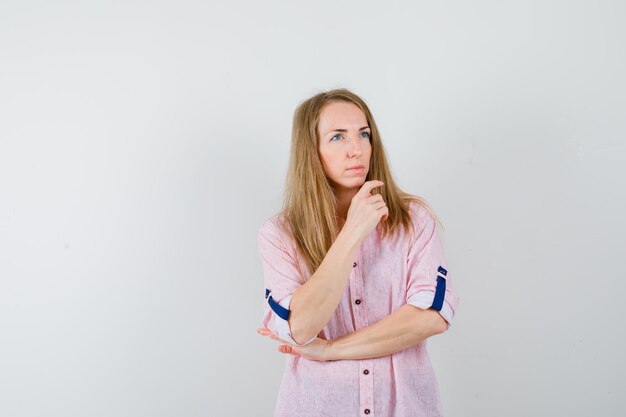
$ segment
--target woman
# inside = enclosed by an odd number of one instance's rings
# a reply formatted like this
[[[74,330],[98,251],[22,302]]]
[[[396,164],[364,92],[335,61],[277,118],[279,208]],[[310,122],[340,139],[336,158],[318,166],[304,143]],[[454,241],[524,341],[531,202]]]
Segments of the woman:
[[[280,213],[264,222],[259,231],[258,242],[264,273],[266,306],[263,327],[257,331],[280,342],[279,351],[289,355],[279,391],[275,412],[276,417],[330,416],[335,417],[368,415],[387,417],[442,416],[436,379],[426,349],[426,339],[447,330],[459,300],[451,288],[436,218],[423,199],[401,191],[392,179],[377,127],[365,101],[348,90],[340,89],[318,94],[301,103],[294,116],[290,162],[284,207]]]

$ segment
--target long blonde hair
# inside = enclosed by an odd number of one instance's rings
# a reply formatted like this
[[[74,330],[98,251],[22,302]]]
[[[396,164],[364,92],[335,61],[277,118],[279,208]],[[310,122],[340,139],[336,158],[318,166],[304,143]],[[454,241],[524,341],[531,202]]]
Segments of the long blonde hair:
[[[428,210],[436,218],[432,210],[423,199],[404,192],[396,185],[392,177],[376,123],[364,100],[347,89],[336,89],[320,93],[304,101],[296,108],[293,119],[291,153],[285,188],[285,198],[281,214],[285,216],[286,222],[285,226],[293,236],[300,254],[303,258],[311,274],[317,270],[339,232],[336,199],[332,188],[325,174],[319,153],[317,128],[321,111],[330,102],[341,101],[353,103],[363,111],[370,129],[371,154],[369,169],[366,181],[375,179],[383,182],[384,186],[372,190],[372,194],[381,194],[389,210],[388,218],[377,226],[383,238],[389,234],[393,235],[401,226],[409,233],[412,229],[412,222],[409,211],[409,202],[414,201]]]

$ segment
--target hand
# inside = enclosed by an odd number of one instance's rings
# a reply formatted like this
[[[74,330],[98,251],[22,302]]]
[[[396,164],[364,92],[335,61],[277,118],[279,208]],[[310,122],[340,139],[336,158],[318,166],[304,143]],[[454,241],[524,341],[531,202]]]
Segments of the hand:
[[[365,182],[361,188],[352,199],[346,218],[346,221],[343,229],[349,230],[354,233],[361,239],[365,239],[376,227],[381,220],[385,220],[388,216],[388,208],[380,194],[371,195],[371,190],[376,187],[383,186],[383,182],[375,180]]]
[[[317,361],[327,361],[331,360],[331,353],[332,341],[319,338],[314,339],[311,343],[303,346],[292,345],[292,344],[277,337],[270,329],[265,327],[257,329],[257,333],[267,336],[283,344],[278,347],[278,349],[281,353],[288,354],[296,354],[301,356],[306,359]]]

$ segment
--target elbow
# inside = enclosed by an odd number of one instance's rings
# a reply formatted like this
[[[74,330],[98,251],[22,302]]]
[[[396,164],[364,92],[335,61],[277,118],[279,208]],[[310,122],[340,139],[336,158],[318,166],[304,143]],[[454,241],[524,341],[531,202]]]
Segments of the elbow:
[[[432,316],[430,328],[432,335],[436,335],[444,333],[448,328],[448,324],[447,322],[438,311],[434,310],[430,310],[432,311],[431,318]]]
[[[420,340],[426,339],[432,336],[443,333],[448,330],[448,323],[438,311],[432,308],[424,309],[415,306],[411,306],[412,319],[408,321],[409,328],[411,329]]]
[[[448,323],[436,309],[430,308],[431,309],[421,310],[418,320],[420,324],[422,336],[427,338],[436,335],[444,333],[448,328]]]
[[[316,337],[319,332],[315,332],[312,330],[301,325],[299,321],[295,320],[290,316],[289,323],[291,338],[299,345],[303,345],[309,343],[312,339]]]
[[[434,329],[434,333],[435,335],[445,333],[448,329],[448,323],[440,316],[435,325]]]

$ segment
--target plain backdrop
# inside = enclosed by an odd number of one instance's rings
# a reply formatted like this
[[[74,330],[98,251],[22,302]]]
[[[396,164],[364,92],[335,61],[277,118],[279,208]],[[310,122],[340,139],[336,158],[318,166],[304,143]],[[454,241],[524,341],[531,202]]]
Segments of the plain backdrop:
[[[300,101],[327,88],[347,87],[366,99],[378,123],[396,181],[404,190],[427,198],[443,221],[447,257],[462,304],[449,331],[428,343],[447,417],[622,416],[626,414],[625,314],[626,152],[626,4],[622,1],[327,1],[1,1],[0,6],[0,414],[4,417],[130,417],[271,416],[285,360],[274,342],[255,334],[263,316],[264,288],[256,238],[261,223],[280,209],[289,152],[292,113]]]

